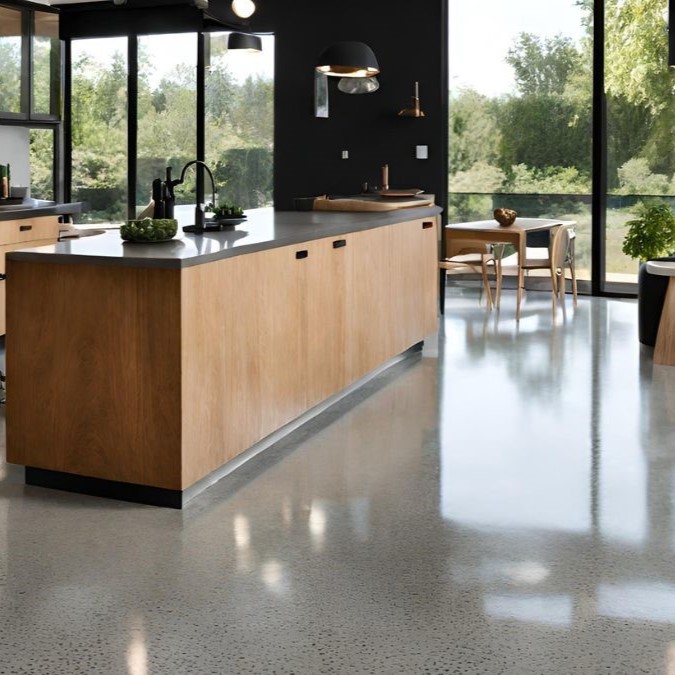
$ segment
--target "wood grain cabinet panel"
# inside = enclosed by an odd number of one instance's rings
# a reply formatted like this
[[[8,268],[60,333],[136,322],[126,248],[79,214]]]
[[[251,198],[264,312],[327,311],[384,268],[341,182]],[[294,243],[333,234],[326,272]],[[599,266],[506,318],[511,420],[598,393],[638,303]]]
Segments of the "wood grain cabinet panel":
[[[436,312],[436,275],[435,230],[415,221],[233,257],[175,270],[9,261],[7,365],[8,388],[7,417],[8,460],[18,464],[98,478],[183,491],[262,439],[434,332]]]
[[[59,235],[59,227],[58,218],[53,215],[33,218],[7,221],[0,221],[0,274],[6,274],[5,264],[5,254],[11,251],[23,248],[32,248],[56,243]],[[6,290],[4,281],[0,281],[0,335],[6,334]]]

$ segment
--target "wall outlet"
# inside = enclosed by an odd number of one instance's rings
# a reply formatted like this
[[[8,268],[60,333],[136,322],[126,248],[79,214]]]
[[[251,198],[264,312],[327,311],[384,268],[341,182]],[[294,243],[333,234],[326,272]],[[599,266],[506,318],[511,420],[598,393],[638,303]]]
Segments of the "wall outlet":
[[[344,160],[349,159],[349,151],[347,150],[342,150],[341,154],[341,158]]]
[[[428,159],[428,146],[426,145],[417,145],[416,148],[416,159],[424,159],[424,160]]]

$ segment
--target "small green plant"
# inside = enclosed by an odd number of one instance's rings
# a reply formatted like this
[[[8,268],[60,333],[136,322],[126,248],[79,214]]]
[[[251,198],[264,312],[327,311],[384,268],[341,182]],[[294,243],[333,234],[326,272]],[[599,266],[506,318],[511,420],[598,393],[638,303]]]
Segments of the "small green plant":
[[[648,206],[642,205],[639,217],[627,222],[628,229],[623,242],[622,251],[632,258],[644,261],[670,254],[675,248],[675,216],[669,206],[663,203]]]
[[[222,202],[215,206],[211,201],[208,206],[216,219],[221,218],[243,217],[243,211],[241,207],[232,203]]]

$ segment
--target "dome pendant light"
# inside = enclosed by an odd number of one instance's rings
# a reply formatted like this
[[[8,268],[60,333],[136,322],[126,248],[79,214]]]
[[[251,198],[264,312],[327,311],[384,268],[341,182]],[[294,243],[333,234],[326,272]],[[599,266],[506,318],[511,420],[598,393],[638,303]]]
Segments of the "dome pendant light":
[[[380,71],[378,62],[372,49],[363,42],[338,42],[325,49],[320,56],[316,67],[318,71],[330,76],[335,76],[343,78],[367,78],[377,75]]]
[[[253,15],[256,9],[255,3],[251,0],[233,0],[231,5],[231,9],[237,17],[245,19]]]
[[[240,50],[250,52],[262,52],[262,41],[260,36],[246,33],[237,32],[233,32],[228,35],[227,46],[227,50]]]

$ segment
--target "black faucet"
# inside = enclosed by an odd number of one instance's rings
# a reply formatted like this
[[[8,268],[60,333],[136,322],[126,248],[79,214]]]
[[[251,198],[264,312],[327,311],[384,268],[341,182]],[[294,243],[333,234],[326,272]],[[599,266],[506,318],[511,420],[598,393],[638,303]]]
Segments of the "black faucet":
[[[174,190],[175,186],[184,183],[185,175],[188,168],[194,165],[200,165],[205,169],[211,181],[212,189],[212,202],[215,208],[216,202],[216,191],[214,177],[209,167],[202,160],[192,160],[184,166],[178,179],[172,179],[171,175],[172,173],[171,167],[167,167],[166,172],[166,178],[163,182],[159,179],[153,180],[153,198],[155,201],[155,206],[154,217],[169,218],[174,218],[175,195]],[[205,231],[205,215],[206,205],[197,203],[195,210],[195,225],[189,231],[198,233]]]

